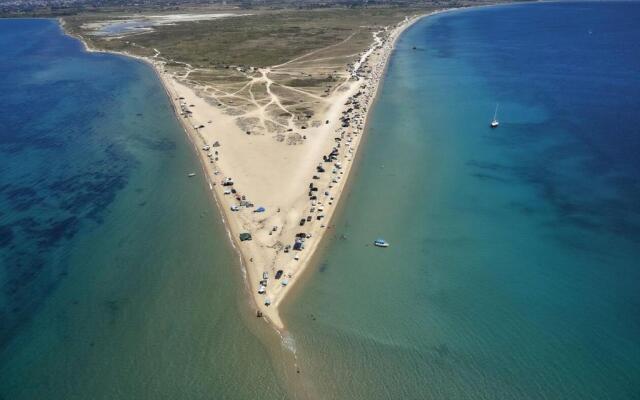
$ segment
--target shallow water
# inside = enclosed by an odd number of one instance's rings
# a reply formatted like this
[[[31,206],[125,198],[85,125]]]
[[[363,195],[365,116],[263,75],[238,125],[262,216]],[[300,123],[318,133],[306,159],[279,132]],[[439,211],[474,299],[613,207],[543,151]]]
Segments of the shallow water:
[[[640,77],[640,3],[608,3],[532,4],[469,10],[429,17],[408,30],[400,39],[376,105],[349,195],[321,261],[296,296],[286,306],[284,316],[296,341],[302,372],[327,399],[402,399],[628,399],[637,398],[640,388],[640,275],[637,260],[640,256]],[[500,103],[498,129],[488,128],[496,103]],[[392,244],[388,249],[374,248],[371,241],[381,236]]]
[[[54,20],[0,20],[0,147],[0,399],[178,399],[284,397],[277,361],[272,362],[263,343],[254,335],[267,335],[261,326],[246,320],[247,312],[241,301],[245,296],[238,264],[202,176],[187,179],[187,173],[201,169],[156,77],[148,66],[133,60],[106,54],[86,53],[79,42],[63,35]]]
[[[400,40],[372,117],[351,188],[321,261],[283,311],[290,332],[282,341],[247,315],[241,273],[202,178],[186,179],[186,173],[200,169],[157,79],[146,65],[113,55],[84,53],[79,43],[62,35],[54,21],[0,20],[0,88],[10,95],[0,96],[0,399],[252,398],[483,399],[508,398],[631,399],[637,396],[640,373],[639,273],[635,261],[640,255],[640,140],[638,135],[640,95],[639,5],[632,3],[523,4],[459,12],[428,18],[407,31]],[[392,244],[388,249],[375,249],[370,242],[381,235]],[[487,128],[497,102],[501,127]]]

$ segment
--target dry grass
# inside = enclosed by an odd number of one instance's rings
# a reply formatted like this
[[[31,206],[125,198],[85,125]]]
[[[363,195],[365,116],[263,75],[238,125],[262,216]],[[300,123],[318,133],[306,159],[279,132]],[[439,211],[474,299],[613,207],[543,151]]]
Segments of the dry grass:
[[[254,15],[249,15],[194,22],[183,22],[155,27],[151,32],[115,38],[96,36],[86,28],[86,24],[121,18],[124,16],[82,15],[65,18],[68,30],[85,38],[92,46],[106,50],[123,51],[164,61],[164,70],[196,89],[207,101],[235,117],[242,129],[257,134],[268,134],[276,140],[291,144],[297,143],[296,130],[313,125],[329,104],[327,97],[344,84],[350,77],[347,66],[359,58],[360,54],[372,44],[374,32],[385,36],[384,28],[398,23],[408,16],[426,12],[431,9],[401,8],[388,8],[362,9],[274,10],[248,11]],[[266,90],[269,82],[271,94]]]

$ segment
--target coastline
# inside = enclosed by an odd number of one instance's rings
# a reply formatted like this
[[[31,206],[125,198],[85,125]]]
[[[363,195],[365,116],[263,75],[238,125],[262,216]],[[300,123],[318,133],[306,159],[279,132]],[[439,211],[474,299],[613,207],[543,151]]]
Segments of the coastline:
[[[7,299],[18,328],[7,325],[0,374],[0,399],[97,397],[249,398],[278,399],[501,398],[634,398],[640,379],[640,320],[633,318],[640,272],[633,262],[640,254],[640,191],[633,202],[640,166],[631,149],[640,147],[634,104],[640,101],[640,78],[634,71],[635,16],[640,20],[640,7],[629,4],[549,4],[452,10],[417,21],[400,32],[379,79],[355,150],[325,231],[277,306],[283,329],[256,315],[255,282],[224,213],[229,198],[214,191],[224,176],[208,175],[213,164],[202,154],[202,135],[188,132],[189,119],[183,119],[160,75],[162,69],[125,54],[96,54],[62,31],[55,20],[8,21],[6,63],[9,104],[28,104],[8,113],[7,192],[37,188],[26,210],[25,195],[7,204],[4,223],[17,233],[7,248],[7,285],[19,290]],[[68,204],[81,223],[73,235],[53,244],[42,241],[59,233],[48,229],[69,216]],[[66,20],[67,28],[97,48],[111,48],[77,25],[81,17]],[[193,72],[185,82],[197,88],[210,83],[217,91],[232,86]],[[405,19],[398,13],[393,21],[360,32],[357,53],[369,46],[372,32]],[[117,47],[144,57],[167,43],[155,39],[144,49]],[[374,247],[370,241],[379,235],[392,244],[387,250]],[[500,128],[490,129],[496,103],[500,103]],[[93,216],[98,205],[104,218],[82,220],[85,207]],[[30,275],[12,279],[12,269],[21,265]],[[182,67],[166,66],[178,76],[186,76]]]
[[[262,245],[255,245],[255,241],[242,243],[238,234],[248,230],[247,226],[256,226],[256,221],[252,214],[247,218],[238,218],[238,214],[229,208],[229,196],[224,193],[225,185],[215,183],[224,176],[221,172],[232,168],[215,164],[212,170],[206,166],[213,164],[213,159],[200,149],[211,144],[211,138],[201,132],[204,121],[196,111],[205,109],[208,117],[217,122],[225,120],[225,115],[211,107],[207,108],[206,102],[198,96],[195,90],[181,83],[163,69],[164,61],[120,52],[109,52],[137,59],[150,65],[160,80],[177,117],[199,156],[201,169],[205,175],[233,248],[237,251],[246,288],[251,294],[258,312],[281,334],[285,327],[279,313],[279,306],[297,284],[316,258],[315,254],[331,225],[356,160],[362,137],[366,131],[368,114],[378,95],[378,90],[386,72],[388,63],[398,38],[404,31],[422,18],[450,10],[445,9],[407,18],[395,26],[383,42],[374,34],[374,42],[362,55],[355,73],[358,79],[349,82],[349,88],[335,100],[330,113],[335,118],[323,130],[324,136],[332,136],[340,132],[349,139],[347,155],[340,154],[340,160],[345,164],[334,175],[333,183],[327,182],[332,194],[328,198],[322,222],[318,222],[307,234],[306,248],[289,261],[295,266],[288,268],[289,285],[285,286],[277,285],[270,306],[264,306],[264,297],[253,290],[251,283],[260,279],[259,265],[272,265],[272,271],[284,263],[282,252],[277,252],[275,258],[281,260],[269,260],[270,256]],[[349,108],[350,100],[356,93],[365,99],[362,103],[362,111],[358,113],[358,128],[353,127],[348,131],[339,127],[339,119],[335,117],[342,115]],[[292,209],[297,209],[293,217],[287,219],[296,221],[304,212],[309,200],[303,197],[293,201]],[[331,149],[335,142],[330,137],[316,146],[321,154]],[[285,230],[287,223],[279,219],[283,223],[280,231],[290,235],[299,229],[293,223]],[[197,106],[187,117],[179,110],[184,110],[187,103]],[[72,35],[81,41],[87,51],[104,52],[90,47],[84,38]],[[359,70],[364,66],[370,66],[368,75],[362,76]],[[228,120],[223,126],[230,131],[234,130]],[[223,151],[230,140],[221,140]],[[306,189],[303,182],[299,182],[303,196]],[[64,31],[64,21],[60,18],[60,25]]]
[[[376,83],[376,88],[368,107],[362,132],[362,136],[357,145],[353,160],[349,165],[349,169],[346,175],[340,195],[340,199],[347,195],[353,182],[352,176],[356,171],[363,157],[358,157],[358,151],[364,143],[367,137],[366,132],[368,131],[370,122],[369,118],[369,114],[373,109],[379,97],[380,89],[383,84],[388,69],[389,61],[395,50],[395,44],[402,34],[416,23],[423,19],[434,15],[456,10],[461,10],[464,8],[450,8],[446,9],[436,10],[432,12],[415,16],[408,25],[404,26],[396,34],[387,57],[381,74]],[[298,294],[304,283],[310,276],[309,272],[312,266],[317,266],[320,261],[323,257],[323,251],[327,250],[330,244],[327,236],[323,235],[322,240],[317,243],[312,255],[308,261],[305,269],[305,273],[298,276],[298,281],[304,282],[296,286],[280,304],[284,304],[294,300]],[[336,219],[340,217],[345,210],[345,201],[338,201],[327,223],[328,228],[331,230]]]

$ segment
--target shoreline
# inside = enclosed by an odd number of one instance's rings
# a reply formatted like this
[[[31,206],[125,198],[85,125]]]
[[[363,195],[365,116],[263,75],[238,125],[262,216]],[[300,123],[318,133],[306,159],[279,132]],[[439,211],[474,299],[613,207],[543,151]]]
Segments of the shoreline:
[[[340,195],[332,214],[327,222],[328,229],[333,229],[335,220],[340,217],[345,210],[345,201],[341,201],[346,194],[347,196],[353,181],[352,177],[363,158],[358,156],[360,149],[367,137],[366,133],[369,128],[369,115],[377,101],[388,69],[389,61],[395,50],[396,42],[405,31],[424,18],[454,10],[459,10],[463,8],[450,8],[433,11],[428,13],[415,16],[409,23],[396,33],[389,52],[384,63],[384,67],[376,83],[376,88],[367,110],[360,140],[358,141],[357,148],[354,154],[353,160],[350,164]],[[328,250],[331,238],[327,236],[328,232],[327,232],[317,244],[312,255],[308,261],[304,273],[299,276],[298,280],[304,282],[300,285],[296,285],[296,289],[292,289],[286,298],[282,302],[283,305],[293,300],[297,296],[305,281],[310,278],[310,273],[311,267],[318,265],[323,255],[323,251]]]
[[[251,267],[256,265],[255,258],[265,265],[264,246],[261,251],[254,246],[247,246],[239,238],[239,234],[246,230],[242,224],[248,220],[237,218],[226,203],[229,196],[224,194],[224,185],[215,183],[215,177],[222,177],[221,168],[214,164],[214,172],[206,167],[214,162],[201,148],[209,145],[207,139],[195,126],[203,126],[204,121],[192,112],[187,117],[179,110],[185,110],[186,98],[191,103],[201,100],[197,110],[205,108],[204,99],[198,97],[195,90],[184,85],[164,70],[164,62],[154,58],[138,56],[123,52],[104,51],[90,47],[82,36],[70,35],[80,40],[88,52],[106,52],[134,58],[151,66],[161,83],[169,99],[176,116],[199,156],[201,170],[205,175],[233,248],[238,254],[245,287],[250,293],[258,313],[282,336],[286,329],[279,312],[279,307],[299,281],[314,263],[316,254],[328,230],[332,229],[332,224],[351,174],[367,125],[369,112],[377,99],[379,89],[387,70],[389,60],[394,51],[397,40],[406,29],[426,17],[452,10],[444,9],[410,17],[395,25],[385,40],[381,41],[376,34],[370,47],[362,54],[355,72],[357,79],[348,81],[349,86],[345,93],[339,96],[330,107],[336,116],[344,114],[356,92],[365,98],[362,111],[356,114],[359,120],[359,128],[349,129],[347,146],[350,152],[339,160],[345,163],[338,173],[334,173],[334,186],[330,181],[328,186],[335,192],[326,205],[327,211],[323,214],[324,220],[319,228],[313,229],[307,240],[310,244],[295,257],[295,267],[290,268],[295,272],[287,274],[291,282],[286,286],[278,286],[270,306],[264,306],[264,297],[252,289],[251,281],[260,279],[259,271]],[[323,131],[333,137],[339,131],[344,139],[347,130],[338,127],[339,121],[335,120]],[[360,75],[360,68],[369,65],[369,75],[365,77]],[[293,208],[303,208],[306,201],[296,203]],[[216,121],[223,120],[225,116],[218,112]],[[64,21],[60,18],[60,25],[65,33]],[[212,109],[207,109],[208,115],[215,114]],[[294,217],[294,222],[305,210]],[[223,141],[221,149],[226,148]],[[289,231],[298,229],[289,227]],[[303,183],[302,192],[306,191]],[[344,99],[349,99],[345,105]],[[323,115],[323,120],[329,115]],[[198,123],[192,123],[197,119]]]

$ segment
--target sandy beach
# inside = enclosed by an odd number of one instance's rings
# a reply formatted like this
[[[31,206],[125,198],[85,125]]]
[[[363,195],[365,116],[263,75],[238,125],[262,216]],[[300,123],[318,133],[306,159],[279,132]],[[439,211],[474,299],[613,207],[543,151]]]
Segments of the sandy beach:
[[[314,117],[321,122],[301,128],[292,117],[283,123],[289,132],[299,132],[293,145],[241,127],[234,115],[206,95],[207,88],[192,87],[187,80],[189,72],[181,75],[166,68],[166,62],[159,53],[142,59],[152,65],[162,82],[179,119],[200,157],[202,171],[185,171],[185,178],[191,173],[204,174],[220,210],[233,245],[239,254],[247,289],[255,301],[255,314],[269,321],[280,332],[285,327],[279,313],[279,307],[310,264],[313,255],[327,230],[346,183],[363,135],[368,112],[373,102],[397,37],[409,26],[426,15],[407,17],[401,22],[373,33],[370,47],[356,56],[354,62],[349,64],[345,80],[321,100],[323,105]],[[265,124],[264,114],[267,107],[279,107],[286,112],[270,76],[284,72],[300,59],[312,57],[311,53],[282,64],[251,71],[251,86],[259,84],[266,86],[265,99],[251,101],[255,106],[250,115]],[[216,93],[232,99],[235,93]],[[279,85],[278,90],[298,90]]]

